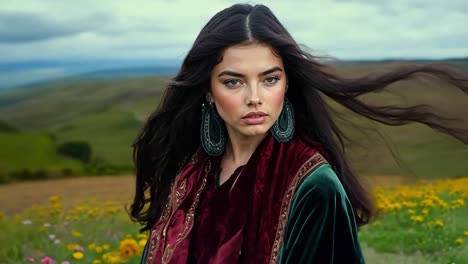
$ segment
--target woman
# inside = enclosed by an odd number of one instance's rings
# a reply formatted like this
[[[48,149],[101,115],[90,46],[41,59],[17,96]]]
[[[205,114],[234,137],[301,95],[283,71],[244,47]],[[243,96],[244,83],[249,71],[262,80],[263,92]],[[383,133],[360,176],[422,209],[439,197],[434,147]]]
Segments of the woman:
[[[136,192],[131,211],[132,217],[144,225],[142,231],[152,231],[141,261],[145,263],[365,263],[357,236],[357,227],[368,222],[372,211],[371,201],[344,157],[343,135],[336,125],[322,96],[326,96],[364,116],[386,124],[399,125],[411,120],[421,122],[468,143],[467,132],[442,125],[442,119],[419,106],[404,108],[379,108],[368,105],[357,98],[361,94],[382,89],[391,83],[413,77],[417,73],[435,74],[467,92],[467,82],[452,71],[434,66],[408,66],[374,77],[348,79],[332,74],[312,56],[303,51],[268,8],[262,5],[246,5],[232,6],[216,14],[202,30],[184,61],[179,72],[169,84],[161,105],[150,117],[134,145],[134,158],[136,166]]]

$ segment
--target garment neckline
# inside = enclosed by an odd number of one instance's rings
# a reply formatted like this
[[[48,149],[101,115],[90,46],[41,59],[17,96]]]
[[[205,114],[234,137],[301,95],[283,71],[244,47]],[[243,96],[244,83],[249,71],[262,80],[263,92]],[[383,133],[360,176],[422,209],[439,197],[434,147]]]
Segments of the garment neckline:
[[[215,189],[219,189],[224,187],[226,185],[231,185],[233,180],[236,179],[241,176],[242,172],[246,165],[247,164],[245,164],[237,167],[234,171],[229,177],[226,181],[221,184],[220,183],[220,176],[222,169],[222,168],[220,165],[216,172],[214,176],[214,183]]]

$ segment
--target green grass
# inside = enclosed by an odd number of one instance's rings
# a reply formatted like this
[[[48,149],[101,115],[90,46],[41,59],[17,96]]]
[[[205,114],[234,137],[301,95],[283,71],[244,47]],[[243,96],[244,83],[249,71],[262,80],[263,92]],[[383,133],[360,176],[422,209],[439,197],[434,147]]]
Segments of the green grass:
[[[0,153],[0,171],[5,172],[17,171],[26,168],[35,170],[36,169],[43,169],[58,170],[64,168],[68,168],[74,170],[80,170],[81,166],[80,162],[62,157],[56,153],[56,145],[49,135],[40,132],[34,133],[0,133],[0,140],[1,144]]]
[[[58,143],[69,141],[80,140],[88,142],[92,147],[93,158],[98,158],[103,159],[112,164],[130,167],[132,165],[131,160],[131,146],[136,136],[136,134],[142,125],[141,121],[136,119],[135,114],[117,109],[110,109],[110,110],[87,116],[61,123],[59,126],[51,128],[50,132],[56,136]]]

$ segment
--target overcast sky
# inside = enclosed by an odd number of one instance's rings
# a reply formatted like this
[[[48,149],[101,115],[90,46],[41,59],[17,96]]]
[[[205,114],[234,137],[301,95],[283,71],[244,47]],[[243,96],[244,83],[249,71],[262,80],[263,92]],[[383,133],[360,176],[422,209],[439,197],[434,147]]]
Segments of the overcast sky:
[[[174,0],[121,1],[111,0],[65,0],[61,1],[47,0],[0,0],[0,63],[36,60],[73,60],[140,59],[155,60],[172,59],[181,60],[206,22],[217,12],[238,1],[212,0],[182,1]],[[299,43],[306,45],[315,53],[321,55],[328,55],[341,59],[423,58],[468,57],[468,0],[399,0],[387,1],[359,0],[281,1],[253,1],[267,5],[285,26]]]

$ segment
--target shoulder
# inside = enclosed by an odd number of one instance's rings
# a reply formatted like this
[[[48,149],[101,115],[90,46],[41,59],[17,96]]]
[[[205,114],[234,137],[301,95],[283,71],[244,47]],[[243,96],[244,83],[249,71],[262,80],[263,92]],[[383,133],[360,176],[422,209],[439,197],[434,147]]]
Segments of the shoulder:
[[[314,170],[308,174],[299,187],[296,194],[300,196],[304,197],[308,199],[312,199],[327,200],[334,199],[338,196],[343,198],[346,197],[345,191],[336,173],[332,168],[330,164],[326,163],[320,165]]]
[[[294,165],[289,168],[293,171],[290,172],[296,172],[299,170],[304,170],[307,172],[311,170],[314,167],[323,163],[328,163],[328,156],[318,142],[304,140],[302,137],[296,136],[286,144],[285,150],[287,153],[287,157],[289,165]],[[300,175],[301,181],[307,175]]]

